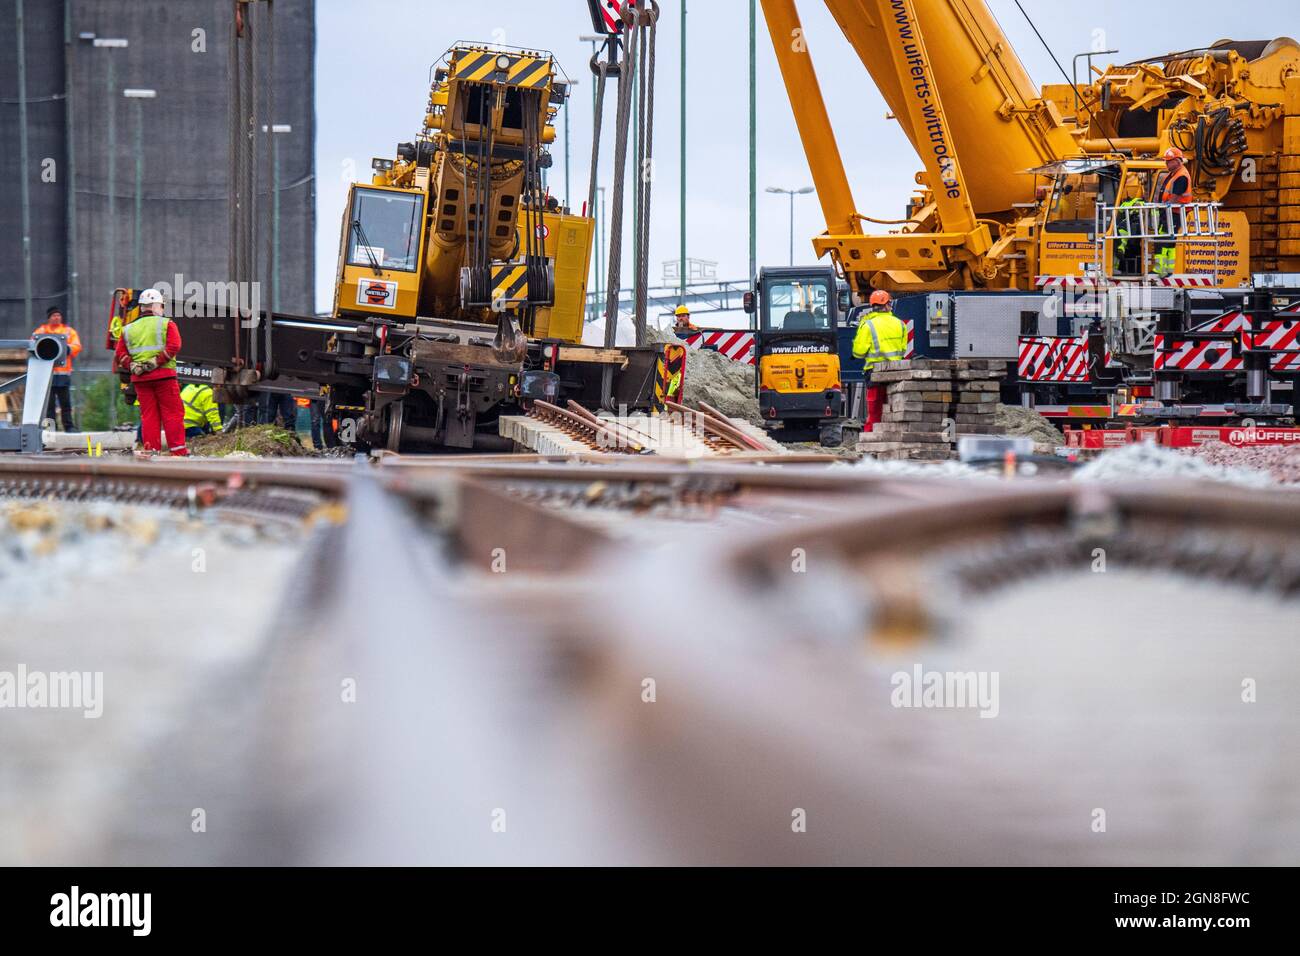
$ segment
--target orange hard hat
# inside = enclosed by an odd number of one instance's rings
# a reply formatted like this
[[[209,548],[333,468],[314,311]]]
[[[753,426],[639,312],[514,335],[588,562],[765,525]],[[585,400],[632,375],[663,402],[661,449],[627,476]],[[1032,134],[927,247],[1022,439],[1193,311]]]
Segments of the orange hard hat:
[[[309,408],[311,404],[311,400],[306,397],[295,397],[295,404],[301,408]]]
[[[1174,160],[1184,160],[1185,158],[1183,151],[1176,147],[1170,147],[1163,155],[1163,159],[1167,161]]]
[[[877,290],[872,292],[869,298],[869,304],[874,306],[879,305],[889,306],[892,302],[892,297],[886,290]]]

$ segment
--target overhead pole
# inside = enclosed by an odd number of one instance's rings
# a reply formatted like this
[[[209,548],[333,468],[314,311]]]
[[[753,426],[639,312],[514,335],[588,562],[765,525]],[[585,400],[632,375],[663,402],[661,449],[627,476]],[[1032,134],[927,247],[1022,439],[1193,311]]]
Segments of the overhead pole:
[[[687,281],[687,81],[687,0],[681,0],[680,28],[681,36],[680,65],[680,252],[679,260],[680,306],[685,304]]]
[[[570,138],[570,105],[572,97],[571,87],[562,105],[564,117],[565,163],[565,206],[571,208],[571,188],[570,161],[571,157]]]
[[[24,4],[23,0],[16,0],[16,31],[19,113],[19,135],[21,194],[21,215],[24,294],[24,314],[27,328],[33,328],[32,302],[33,296],[31,266],[31,230],[28,137],[27,94],[26,80]]]
[[[75,155],[74,142],[74,122],[72,60],[73,51],[71,19],[71,0],[64,0],[65,50],[64,54],[65,92],[66,161],[65,178],[67,195],[66,202],[66,224],[67,238],[66,263],[68,294],[69,321],[74,324],[79,321],[79,280],[76,255],[77,243]]]
[[[757,0],[749,0],[749,275],[751,282],[757,277],[757,99],[756,88],[757,72],[756,68],[757,48],[756,39],[757,13],[756,8]]]
[[[116,251],[117,247],[116,226],[116,157],[117,153],[115,56],[109,55],[107,69],[107,180],[106,184],[108,213],[107,220],[107,240],[106,244],[109,280],[117,288],[119,280],[116,270]]]

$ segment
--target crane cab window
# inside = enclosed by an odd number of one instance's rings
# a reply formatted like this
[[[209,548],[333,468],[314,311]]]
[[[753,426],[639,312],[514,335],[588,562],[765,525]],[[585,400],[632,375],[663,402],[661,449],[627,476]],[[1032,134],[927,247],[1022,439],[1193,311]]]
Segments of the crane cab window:
[[[1043,230],[1050,233],[1093,233],[1098,205],[1113,205],[1119,183],[1120,168],[1112,161],[1091,159],[1061,160],[1028,172],[1049,177],[1046,189]]]
[[[833,315],[830,299],[831,291],[828,282],[821,280],[777,280],[767,286],[763,316],[763,331],[772,332],[811,331],[825,331],[832,329]]]
[[[358,187],[355,191],[348,227],[347,265],[373,267],[376,263],[383,270],[413,272],[417,270],[420,245],[420,229],[423,212],[423,197],[416,194]]]

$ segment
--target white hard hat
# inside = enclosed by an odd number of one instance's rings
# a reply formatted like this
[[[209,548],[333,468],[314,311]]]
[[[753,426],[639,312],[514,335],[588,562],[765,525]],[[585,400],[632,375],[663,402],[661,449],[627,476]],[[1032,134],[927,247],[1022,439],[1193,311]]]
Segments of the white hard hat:
[[[162,293],[153,288],[149,288],[142,291],[139,296],[139,304],[143,306],[155,304],[164,304],[164,299]]]

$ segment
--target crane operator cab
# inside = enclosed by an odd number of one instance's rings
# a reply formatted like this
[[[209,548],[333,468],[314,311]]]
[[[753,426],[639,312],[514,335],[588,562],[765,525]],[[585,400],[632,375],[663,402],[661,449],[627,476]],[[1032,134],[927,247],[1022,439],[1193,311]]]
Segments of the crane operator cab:
[[[413,318],[417,313],[420,277],[419,273],[425,238],[425,195],[421,190],[372,185],[352,185],[342,237],[342,251],[336,285],[336,314],[374,314]]]
[[[766,268],[760,271],[757,291],[745,295],[745,310],[755,317],[756,391],[764,424],[780,440],[805,441],[817,436],[827,445],[839,445],[844,414],[843,387],[837,341],[841,310],[837,276],[832,268]]]
[[[1237,287],[1249,280],[1248,227],[1243,213],[1222,211],[1218,203],[1201,201],[1170,203],[1161,201],[1166,164],[1160,160],[1078,158],[1054,162],[1027,172],[1043,178],[1036,190],[1038,276]]]

